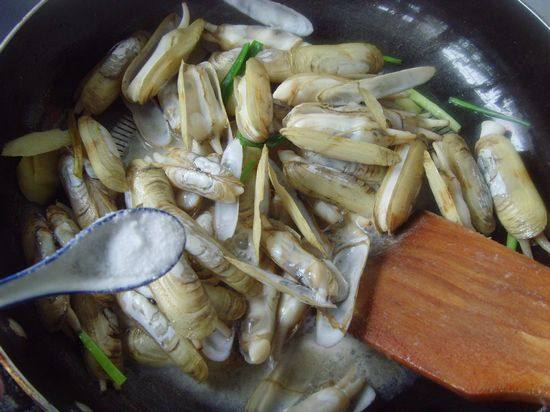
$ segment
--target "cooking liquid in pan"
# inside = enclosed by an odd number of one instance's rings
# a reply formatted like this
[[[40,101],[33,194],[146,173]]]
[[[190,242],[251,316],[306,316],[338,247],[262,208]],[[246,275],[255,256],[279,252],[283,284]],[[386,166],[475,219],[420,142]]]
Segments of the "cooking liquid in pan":
[[[340,379],[354,366],[367,377],[367,382],[376,392],[376,396],[388,401],[415,380],[415,374],[383,356],[348,334],[333,348],[325,348],[315,344],[314,331],[314,316],[292,339],[286,347],[281,361],[286,361],[290,355],[289,363],[291,371],[283,379],[283,384],[294,387],[303,383],[306,395],[316,391],[324,385],[332,384]],[[169,366],[157,368],[134,363],[128,366],[128,379],[125,390],[132,392],[132,396],[146,396],[151,403],[151,396],[163,396],[143,386],[155,383],[156,388],[160,384],[171,391],[180,392],[188,399],[195,399],[203,408],[213,410],[242,411],[254,391],[271,370],[267,362],[261,365],[250,365],[244,362],[242,356],[235,351],[225,363],[208,362],[209,374],[208,381],[201,385],[175,367]],[[296,402],[296,398],[285,399],[279,395],[276,411],[284,410]],[[355,405],[355,398],[351,405]]]

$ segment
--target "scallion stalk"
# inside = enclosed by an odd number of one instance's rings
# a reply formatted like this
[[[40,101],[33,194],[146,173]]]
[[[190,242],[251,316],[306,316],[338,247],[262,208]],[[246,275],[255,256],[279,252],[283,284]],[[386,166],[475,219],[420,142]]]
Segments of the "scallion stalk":
[[[263,49],[263,44],[260,42],[256,40],[253,40],[250,44],[250,46],[247,58],[254,57]]]
[[[506,245],[509,249],[510,248],[515,251],[517,248],[518,242],[517,240],[514,236],[509,233],[507,234]]]
[[[85,347],[91,354],[98,363],[106,373],[113,381],[116,384],[120,386],[128,379],[112,362],[102,350],[87,333],[82,329],[78,334],[79,339],[80,339]]]
[[[271,136],[265,141],[261,143],[251,141],[247,139],[243,136],[241,132],[238,132],[236,136],[239,141],[243,147],[250,147],[261,148],[266,144],[269,148],[273,148],[278,146],[286,140],[286,138],[280,134]]]
[[[485,108],[465,101],[455,97],[450,97],[448,102],[456,106],[461,107],[474,112],[483,114],[490,117],[498,118],[506,120],[520,124],[530,128],[531,124],[529,122],[515,117],[503,114],[490,109]]]
[[[238,132],[236,136],[239,141],[243,147],[251,147],[260,148],[260,150],[263,146],[263,143],[254,142],[247,139],[243,136],[241,132]]]
[[[241,183],[245,184],[247,181],[252,171],[255,167],[257,163],[255,160],[251,160],[243,167],[240,178]]]
[[[448,120],[450,129],[456,132],[460,131],[461,125],[450,115],[439,106],[414,89],[410,89],[408,92],[410,99],[414,101],[418,105],[424,109],[429,112],[437,118],[441,119]]]
[[[383,58],[384,61],[392,64],[396,64],[399,65],[403,63],[402,59],[390,56],[384,55]]]
[[[222,81],[220,85],[223,100],[224,104],[226,103],[231,94],[233,90],[233,86],[235,77],[239,75],[244,68],[245,63],[247,58],[250,46],[250,43],[245,43],[235,61]]]
[[[220,85],[223,102],[226,103],[233,91],[234,80],[236,76],[244,74],[246,61],[251,57],[255,57],[263,48],[263,44],[258,41],[254,40],[250,43],[245,43],[235,61],[222,81]]]
[[[279,134],[278,135],[270,136],[265,142],[265,143],[269,148],[273,148],[278,146],[283,143],[286,139],[283,135]]]

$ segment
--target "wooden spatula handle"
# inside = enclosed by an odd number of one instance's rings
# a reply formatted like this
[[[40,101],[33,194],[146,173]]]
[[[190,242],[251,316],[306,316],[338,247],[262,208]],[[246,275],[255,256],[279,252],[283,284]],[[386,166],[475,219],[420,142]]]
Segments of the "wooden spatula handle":
[[[415,217],[399,236],[398,242],[379,255],[371,257],[359,293],[360,297],[352,325],[352,333],[399,362],[464,396],[477,399],[509,399],[533,402],[550,401],[550,269],[479,234],[456,225],[428,212],[423,212]]]

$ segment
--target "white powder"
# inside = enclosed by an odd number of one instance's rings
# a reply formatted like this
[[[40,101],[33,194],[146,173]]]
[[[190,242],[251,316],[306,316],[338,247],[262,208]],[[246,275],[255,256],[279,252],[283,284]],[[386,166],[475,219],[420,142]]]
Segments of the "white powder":
[[[133,212],[120,215],[97,227],[86,240],[86,253],[73,254],[73,263],[71,269],[79,279],[92,278],[94,283],[92,288],[105,290],[122,288],[128,284],[138,285],[143,283],[155,275],[163,274],[177,261],[183,249],[185,242],[185,233],[183,228],[175,219],[164,213],[151,211],[145,212]],[[76,248],[66,253],[76,252]]]

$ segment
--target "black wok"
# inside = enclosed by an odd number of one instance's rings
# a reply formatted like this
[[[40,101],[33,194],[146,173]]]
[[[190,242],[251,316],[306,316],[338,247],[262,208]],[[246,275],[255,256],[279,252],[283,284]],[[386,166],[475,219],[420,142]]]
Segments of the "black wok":
[[[412,0],[330,1],[284,1],[309,17],[316,28],[310,42],[336,42],[348,40],[367,40],[379,46],[385,53],[403,58],[406,66],[433,65],[438,69],[437,75],[423,90],[431,93],[442,101],[451,96],[495,107],[531,121],[532,129],[512,125],[514,144],[520,151],[544,198],[549,199],[548,168],[550,161],[550,99],[550,29],[518,0],[438,0]],[[177,0],[50,0],[41,4],[0,51],[0,118],[2,143],[30,131],[39,130],[60,110],[71,106],[74,91],[82,76],[119,40],[138,28],[152,28],[167,14],[179,8]],[[0,345],[20,371],[11,369],[5,356],[0,353],[0,360],[18,381],[24,375],[37,390],[24,383],[22,387],[41,403],[38,391],[53,405],[63,411],[73,408],[77,399],[97,410],[205,410],[199,399],[191,399],[162,382],[148,380],[146,376],[134,375],[120,392],[111,391],[101,394],[86,372],[76,343],[61,335],[47,334],[38,323],[32,304],[26,304],[0,313]],[[404,391],[391,400],[378,399],[370,410],[475,410],[537,410],[536,406],[495,403],[471,403],[420,377]],[[0,158],[1,257],[0,272],[6,274],[13,273],[24,266],[16,222],[19,207],[14,158]],[[217,0],[190,1],[191,14],[215,22],[250,22],[247,18]],[[471,142],[475,139],[481,117],[451,107],[450,112],[464,125],[463,136]],[[18,338],[7,325],[7,317],[15,318],[26,330],[29,339]]]

